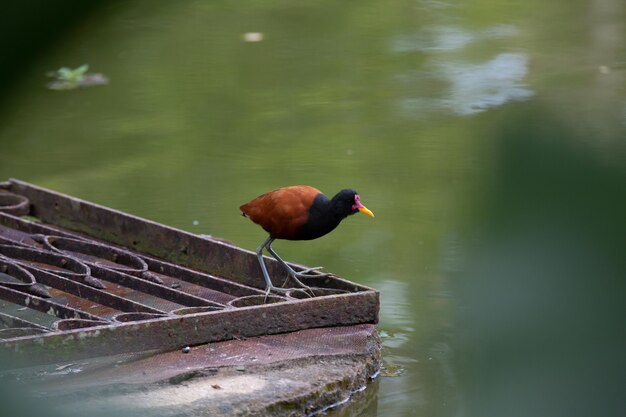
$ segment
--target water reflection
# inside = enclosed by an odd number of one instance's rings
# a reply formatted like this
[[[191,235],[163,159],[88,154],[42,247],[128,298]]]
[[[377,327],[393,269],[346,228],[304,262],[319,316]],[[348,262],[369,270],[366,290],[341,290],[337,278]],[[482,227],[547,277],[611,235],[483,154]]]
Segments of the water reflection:
[[[500,106],[510,101],[521,101],[533,96],[534,92],[525,84],[524,80],[528,72],[528,55],[523,52],[511,52],[499,53],[489,60],[479,63],[465,58],[465,53],[469,45],[517,37],[520,33],[514,25],[495,25],[484,29],[473,31],[451,26],[428,27],[415,34],[396,37],[392,43],[391,50],[395,53],[422,53],[427,57],[422,69],[398,75],[396,79],[406,87],[419,93],[417,97],[405,97],[398,102],[403,113],[410,117],[425,118],[437,112],[450,112],[463,116],[482,112],[490,108]],[[421,87],[425,87],[425,82],[441,83],[444,87],[437,90],[436,95],[429,97],[425,92],[428,88],[410,88],[416,83]]]
[[[491,107],[501,106],[509,101],[526,99],[532,96],[533,92],[524,85],[523,80],[527,73],[528,57],[521,53],[509,53],[498,55],[491,60],[481,64],[473,64],[461,62],[443,63],[439,67],[442,77],[448,80],[451,84],[448,98],[438,99],[439,107],[448,108],[458,115],[468,115],[484,111]]]
[[[388,280],[383,280],[372,283],[380,291],[381,305],[385,307],[381,309],[380,318],[381,325],[385,328],[389,328],[406,333],[414,332],[411,305],[409,298],[411,293],[407,282]]]
[[[482,30],[472,31],[460,27],[450,26],[444,26],[428,27],[415,34],[399,36],[393,40],[391,47],[392,52],[403,53],[419,51],[424,52],[440,52],[451,51],[461,49],[473,43],[498,39],[502,39],[516,36],[520,33],[514,25],[495,25]]]

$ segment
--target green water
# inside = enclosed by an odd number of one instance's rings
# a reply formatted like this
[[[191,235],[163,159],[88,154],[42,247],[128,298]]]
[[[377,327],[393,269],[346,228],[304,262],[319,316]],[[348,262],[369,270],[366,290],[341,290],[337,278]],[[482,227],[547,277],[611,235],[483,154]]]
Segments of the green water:
[[[333,416],[442,416],[609,415],[622,405],[617,390],[623,369],[623,319],[626,164],[626,16],[622,0],[488,1],[429,0],[304,2],[146,1],[113,2],[79,21],[25,69],[0,110],[0,180],[14,177],[196,233],[211,234],[252,250],[266,237],[262,230],[239,215],[238,206],[263,192],[285,185],[310,184],[330,194],[347,187],[356,189],[377,218],[358,215],[347,219],[334,233],[313,242],[277,242],[273,247],[289,260],[325,269],[381,290],[381,329],[387,373]],[[46,71],[86,64],[110,78],[109,85],[66,91],[46,90]],[[246,42],[243,36],[251,31],[263,34],[261,42]]]

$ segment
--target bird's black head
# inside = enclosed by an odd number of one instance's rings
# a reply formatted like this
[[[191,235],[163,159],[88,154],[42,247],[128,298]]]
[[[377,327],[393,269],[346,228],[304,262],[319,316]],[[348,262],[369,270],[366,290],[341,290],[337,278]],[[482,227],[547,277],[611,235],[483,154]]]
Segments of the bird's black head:
[[[360,211],[372,217],[374,217],[373,213],[363,205],[357,192],[351,189],[343,189],[334,196],[331,201],[335,213],[344,217],[354,214]]]

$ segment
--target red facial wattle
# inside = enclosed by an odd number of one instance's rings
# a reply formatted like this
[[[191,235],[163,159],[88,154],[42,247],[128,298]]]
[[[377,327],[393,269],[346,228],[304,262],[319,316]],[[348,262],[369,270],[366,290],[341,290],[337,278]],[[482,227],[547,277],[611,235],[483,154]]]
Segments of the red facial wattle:
[[[375,217],[374,216],[373,212],[368,209],[362,204],[360,200],[360,197],[357,193],[354,198],[354,203],[352,206],[352,210],[355,211],[357,210],[371,217]]]

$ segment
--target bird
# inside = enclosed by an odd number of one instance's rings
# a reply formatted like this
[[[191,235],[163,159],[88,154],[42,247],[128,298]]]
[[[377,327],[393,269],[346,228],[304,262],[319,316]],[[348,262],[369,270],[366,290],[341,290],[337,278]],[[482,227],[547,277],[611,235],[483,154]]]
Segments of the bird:
[[[266,294],[275,291],[280,292],[292,289],[274,286],[270,277],[263,259],[263,250],[266,249],[270,254],[287,272],[290,277],[299,285],[305,289],[309,288],[298,279],[319,275],[313,273],[322,267],[308,268],[298,273],[282,259],[271,246],[276,239],[291,240],[312,240],[323,236],[334,230],[345,217],[361,212],[373,218],[374,213],[362,204],[359,194],[351,189],[343,189],[330,199],[319,190],[306,184],[279,188],[261,195],[244,204],[240,208],[242,215],[263,228],[269,235],[255,251],[263,274],[266,286]]]

